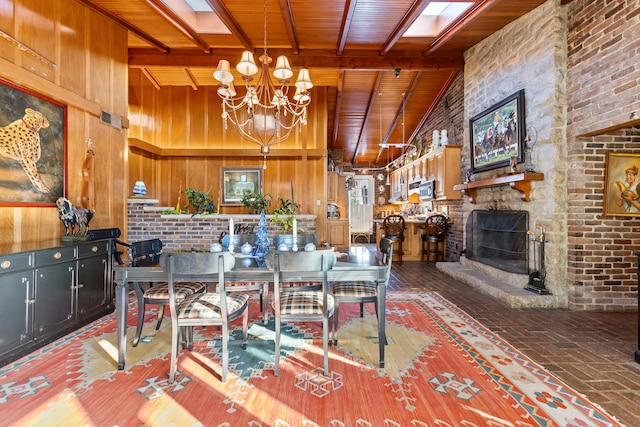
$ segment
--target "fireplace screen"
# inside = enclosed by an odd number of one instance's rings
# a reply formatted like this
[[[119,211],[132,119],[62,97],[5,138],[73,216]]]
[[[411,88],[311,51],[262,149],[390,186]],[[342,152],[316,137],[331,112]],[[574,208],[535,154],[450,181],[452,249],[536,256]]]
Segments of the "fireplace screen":
[[[466,258],[509,272],[524,274],[528,274],[528,211],[480,210],[475,210],[469,215],[466,225]]]

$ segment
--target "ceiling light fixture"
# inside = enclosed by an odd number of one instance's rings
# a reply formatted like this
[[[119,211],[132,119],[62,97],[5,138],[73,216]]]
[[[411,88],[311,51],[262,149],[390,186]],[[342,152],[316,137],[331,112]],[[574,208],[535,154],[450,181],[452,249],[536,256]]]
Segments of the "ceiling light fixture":
[[[307,68],[301,68],[295,85],[296,89],[292,102],[288,96],[290,79],[293,75],[287,56],[282,55],[277,58],[273,76],[277,79],[279,86],[274,85],[269,75],[269,65],[273,60],[267,53],[267,0],[264,0],[264,50],[259,59],[261,66],[260,73],[256,84],[252,84],[254,75],[259,71],[252,52],[244,51],[236,69],[242,76],[246,90],[246,94],[237,96],[233,83],[234,77],[230,70],[229,61],[223,59],[219,61],[217,68],[213,75],[220,83],[217,92],[222,99],[222,115],[225,131],[229,120],[237,128],[243,137],[259,145],[263,155],[268,154],[270,146],[283,142],[288,138],[293,128],[299,125],[301,130],[307,121],[306,109],[311,99],[309,91],[313,86]]]

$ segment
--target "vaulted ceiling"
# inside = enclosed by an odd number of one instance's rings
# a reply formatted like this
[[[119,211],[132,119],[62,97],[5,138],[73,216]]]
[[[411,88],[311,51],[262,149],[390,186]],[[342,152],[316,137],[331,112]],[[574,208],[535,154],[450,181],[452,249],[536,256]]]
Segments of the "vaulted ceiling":
[[[343,150],[343,161],[360,167],[381,166],[403,153],[403,148],[380,148],[380,143],[398,144],[411,141],[458,73],[464,69],[463,52],[478,42],[545,2],[545,0],[475,0],[465,13],[432,36],[408,37],[403,35],[431,0],[266,0],[267,47],[270,57],[286,54],[294,71],[307,66],[315,86],[327,86],[329,90],[328,148]],[[265,0],[204,0],[216,13],[198,14],[188,10],[183,0],[82,0],[84,4],[118,22],[128,29],[129,65],[140,69],[155,86],[190,86],[195,89],[220,84],[212,75],[220,59],[227,59],[234,65],[246,49],[254,51],[257,57],[264,50]]]

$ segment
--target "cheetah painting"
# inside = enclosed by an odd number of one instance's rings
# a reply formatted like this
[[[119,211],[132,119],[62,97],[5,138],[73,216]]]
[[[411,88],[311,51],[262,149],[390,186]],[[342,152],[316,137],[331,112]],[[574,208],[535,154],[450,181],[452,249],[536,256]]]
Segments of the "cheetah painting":
[[[0,206],[18,206],[23,205],[56,206],[56,200],[60,197],[64,197],[66,188],[67,132],[67,108],[65,104],[0,77]]]
[[[49,127],[49,122],[43,114],[30,108],[26,108],[24,116],[20,119],[16,120],[8,125],[0,128],[0,156],[4,156],[17,161],[29,178],[34,187],[41,193],[49,193],[50,189],[45,185],[38,173],[36,165],[41,156],[40,137],[39,133],[40,129]]]

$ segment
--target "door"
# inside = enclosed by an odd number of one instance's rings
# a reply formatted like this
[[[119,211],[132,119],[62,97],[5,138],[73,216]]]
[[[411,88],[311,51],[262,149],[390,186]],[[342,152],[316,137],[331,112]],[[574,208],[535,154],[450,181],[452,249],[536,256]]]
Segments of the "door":
[[[108,257],[109,257],[107,240],[86,245],[80,245],[78,249],[78,254],[79,258],[77,266],[78,281],[77,288],[77,294],[76,319],[80,320],[84,318],[89,317],[93,314],[101,312],[106,305],[108,296],[107,279]]]
[[[0,275],[0,279],[2,292],[2,298],[0,298],[0,355],[4,354],[32,340],[33,336],[33,270],[15,272]]]

